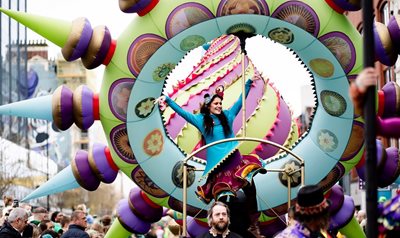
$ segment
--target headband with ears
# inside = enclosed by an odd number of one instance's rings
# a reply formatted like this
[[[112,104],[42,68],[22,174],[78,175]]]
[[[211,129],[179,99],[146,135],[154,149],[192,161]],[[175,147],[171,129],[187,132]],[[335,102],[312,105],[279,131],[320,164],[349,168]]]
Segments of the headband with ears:
[[[208,93],[204,95],[204,102],[206,105],[210,103],[212,98],[216,95],[217,95],[223,99],[224,93],[224,87],[223,85],[220,85],[215,89],[215,93],[212,95],[208,94]]]

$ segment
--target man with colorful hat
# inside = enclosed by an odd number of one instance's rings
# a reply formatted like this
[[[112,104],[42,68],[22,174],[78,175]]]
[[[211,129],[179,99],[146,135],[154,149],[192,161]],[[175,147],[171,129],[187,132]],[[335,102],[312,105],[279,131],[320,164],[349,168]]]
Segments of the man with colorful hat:
[[[276,238],[285,238],[290,237],[297,238],[324,238],[328,237],[325,231],[329,226],[329,212],[328,212],[330,204],[326,199],[323,194],[322,190],[319,186],[315,185],[307,185],[300,188],[297,198],[297,203],[295,207],[294,217],[297,222],[289,226],[284,230],[277,235]]]

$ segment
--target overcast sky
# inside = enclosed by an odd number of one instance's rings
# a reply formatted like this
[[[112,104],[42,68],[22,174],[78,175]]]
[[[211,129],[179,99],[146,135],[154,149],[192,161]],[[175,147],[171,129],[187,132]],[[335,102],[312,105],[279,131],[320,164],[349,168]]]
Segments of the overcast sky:
[[[247,44],[249,48],[247,50],[257,68],[270,78],[281,92],[286,101],[291,105],[295,115],[300,115],[302,106],[310,106],[311,101],[306,102],[301,100],[300,89],[303,85],[308,84],[309,80],[307,72],[297,61],[285,47],[275,44],[271,44],[264,40],[260,48],[260,42]],[[106,25],[109,29],[113,38],[117,38],[127,25],[131,21],[136,17],[136,14],[127,14],[120,11],[117,0],[28,0],[28,13],[71,21],[79,17],[86,17],[90,22],[93,27],[100,25]],[[54,57],[60,52],[60,48],[49,42],[50,49],[49,52],[50,56]],[[29,30],[28,39],[40,39],[42,38]],[[99,76],[101,79],[101,70]],[[291,87],[286,86],[291,85]]]

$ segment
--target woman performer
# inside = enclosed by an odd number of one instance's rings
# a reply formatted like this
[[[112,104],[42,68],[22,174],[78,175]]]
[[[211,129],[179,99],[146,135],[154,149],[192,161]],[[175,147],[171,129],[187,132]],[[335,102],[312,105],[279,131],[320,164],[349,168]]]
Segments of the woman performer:
[[[231,197],[235,197],[238,190],[242,189],[246,195],[246,200],[252,200],[250,206],[252,207],[248,210],[252,226],[249,229],[257,237],[261,237],[257,224],[259,214],[257,213],[256,192],[252,179],[257,172],[266,173],[261,160],[257,155],[241,155],[237,148],[240,144],[236,141],[231,141],[218,144],[207,149],[207,164],[203,176],[208,178],[205,184],[197,188],[196,194],[202,201],[208,204],[213,199],[229,202]],[[242,95],[229,110],[222,110],[223,92],[223,86],[218,86],[214,95],[204,94],[204,102],[198,114],[194,114],[184,110],[171,99],[167,96],[161,96],[154,102],[162,104],[166,102],[174,111],[199,130],[206,144],[225,139],[235,137],[232,128],[233,123],[242,106]],[[250,90],[253,80],[258,80],[262,78],[258,74],[252,79],[246,80],[245,95],[247,96]]]

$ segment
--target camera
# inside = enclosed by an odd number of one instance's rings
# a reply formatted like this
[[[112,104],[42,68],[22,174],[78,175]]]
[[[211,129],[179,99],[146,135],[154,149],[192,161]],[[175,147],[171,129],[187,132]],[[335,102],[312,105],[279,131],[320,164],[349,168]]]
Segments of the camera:
[[[12,207],[14,208],[19,207],[19,200],[18,199],[14,199]]]

